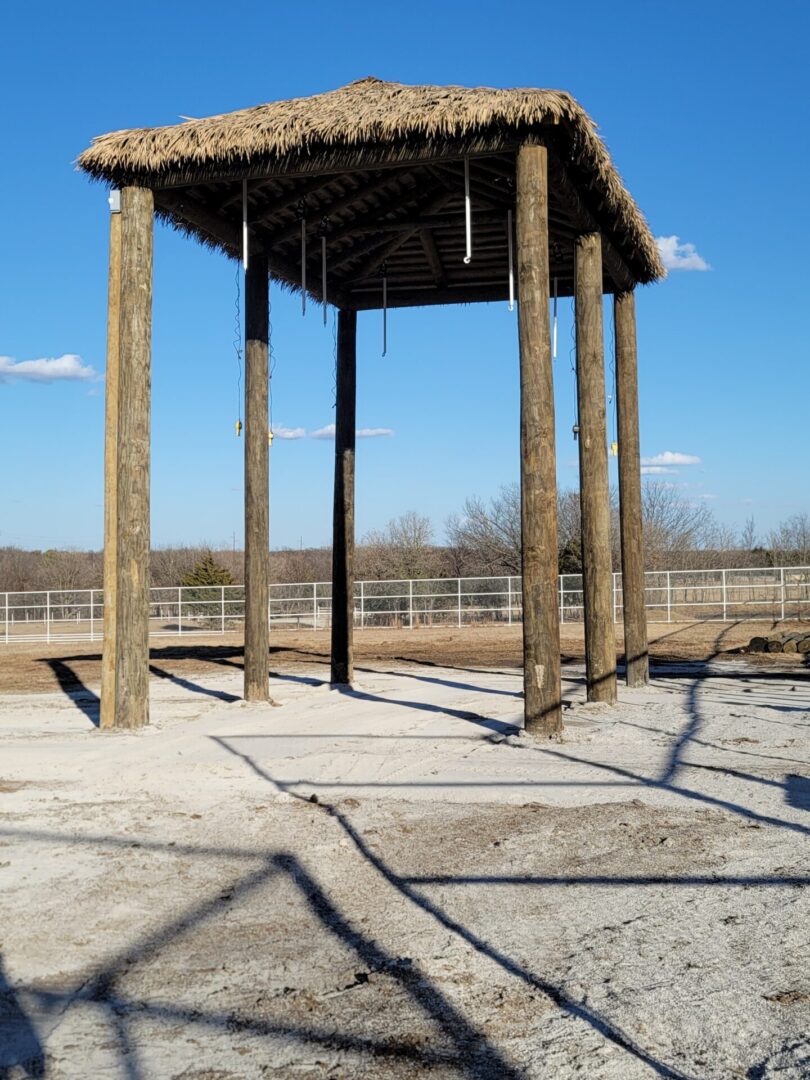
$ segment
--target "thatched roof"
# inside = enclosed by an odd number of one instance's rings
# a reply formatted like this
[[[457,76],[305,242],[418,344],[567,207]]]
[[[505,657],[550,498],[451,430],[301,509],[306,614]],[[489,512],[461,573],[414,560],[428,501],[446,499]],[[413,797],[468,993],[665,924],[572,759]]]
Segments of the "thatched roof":
[[[555,90],[409,86],[367,78],[327,93],[264,105],[166,127],[125,130],[100,136],[79,156],[78,167],[95,177],[115,184],[136,183],[159,190],[252,177],[277,177],[387,167],[396,164],[459,159],[462,155],[510,150],[535,134],[553,148],[579,196],[618,251],[636,282],[650,282],[665,275],[657,248],[645,220],[616,171],[590,117],[570,95]]]

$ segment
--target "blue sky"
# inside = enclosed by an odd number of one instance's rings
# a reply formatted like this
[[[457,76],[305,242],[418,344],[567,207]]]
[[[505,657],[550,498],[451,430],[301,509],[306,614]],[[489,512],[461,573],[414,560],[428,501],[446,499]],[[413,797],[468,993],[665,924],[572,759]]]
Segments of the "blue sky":
[[[0,294],[0,545],[101,546],[107,215],[105,191],[75,172],[72,162],[94,135],[118,128],[164,124],[328,89],[369,74],[402,82],[561,87],[573,93],[594,116],[620,170],[656,235],[691,244],[710,270],[679,270],[638,296],[642,453],[692,500],[708,500],[720,520],[737,527],[752,513],[761,531],[807,506],[809,343],[799,315],[807,306],[809,227],[804,207],[808,166],[806,56],[810,9],[805,3],[646,2],[580,3],[574,10],[544,2],[371,4],[365,3],[141,3],[135,8],[92,2],[15,5],[5,12],[0,64],[2,167]],[[487,497],[518,474],[517,322],[504,305],[396,311],[389,318],[389,355],[380,357],[380,315],[360,315],[357,426],[394,432],[358,440],[358,533],[412,508],[431,516],[440,539],[444,520],[470,493]],[[235,265],[158,226],[156,232],[153,374],[153,542],[242,542],[242,442],[234,437],[237,387],[233,340]],[[313,432],[333,421],[333,335],[313,310],[304,321],[296,298],[273,292],[274,424]],[[271,461],[272,546],[329,542],[333,445],[328,439],[276,440]],[[561,301],[560,346],[556,369],[559,483],[576,487],[576,448],[571,435],[574,385],[569,365],[570,302]],[[63,358],[61,375],[92,368],[92,376],[39,381],[36,360]],[[700,460],[688,465],[659,456],[666,452]]]

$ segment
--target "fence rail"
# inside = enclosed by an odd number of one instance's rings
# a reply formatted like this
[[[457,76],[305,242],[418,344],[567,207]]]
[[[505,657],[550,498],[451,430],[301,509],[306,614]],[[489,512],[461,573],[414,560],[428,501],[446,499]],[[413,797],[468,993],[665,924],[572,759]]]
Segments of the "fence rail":
[[[735,621],[741,619],[810,619],[810,566],[686,571],[655,571],[646,573],[646,607],[651,621]],[[355,626],[401,628],[461,626],[487,623],[507,625],[522,621],[520,577],[507,577],[363,581],[355,583]],[[103,627],[103,589],[28,592],[0,592],[0,643],[101,640]],[[238,629],[244,618],[244,586],[191,586],[151,589],[150,632],[153,636],[225,633]],[[269,614],[270,627],[323,630],[331,626],[331,584],[321,582],[270,585]],[[559,576],[559,612],[561,623],[582,620],[582,576],[572,574]],[[613,615],[616,622],[622,619],[622,574],[613,574]]]

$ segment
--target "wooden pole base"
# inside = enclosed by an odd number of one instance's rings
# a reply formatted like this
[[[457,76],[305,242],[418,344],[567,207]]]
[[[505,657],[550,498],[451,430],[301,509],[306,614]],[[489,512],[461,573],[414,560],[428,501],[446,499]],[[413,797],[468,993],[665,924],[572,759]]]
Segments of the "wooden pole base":
[[[525,727],[535,734],[552,736],[562,731],[559,626],[555,421],[549,311],[548,164],[546,147],[522,146],[517,154],[517,242],[520,360],[520,416],[524,695]]]
[[[116,571],[115,628],[115,707],[114,726],[118,728],[137,728],[149,723],[149,667],[150,435],[152,283],[154,199],[150,189],[127,187],[121,191],[121,254],[118,387]]]
[[[119,335],[121,284],[121,213],[110,213],[110,235],[107,338],[105,381],[104,549],[103,556],[103,579],[104,595],[100,714],[99,725],[102,730],[115,728],[116,615],[117,605],[117,511],[118,429]]]
[[[331,657],[331,680],[333,684],[344,685],[352,683],[354,677],[353,658],[354,586],[354,504],[355,478],[356,370],[356,311],[339,310],[338,317],[336,398],[335,466],[333,521]]]
[[[601,241],[598,232],[579,236],[576,242],[576,341],[579,429],[580,486],[587,696],[589,701],[615,703],[617,699],[615,642],[612,605],[612,567],[610,533],[610,502],[608,474],[605,379],[602,311],[602,268]]]
[[[645,595],[645,580],[641,488],[636,326],[634,293],[628,292],[614,295],[615,346],[618,420],[620,519],[622,572],[623,619],[627,686],[637,688],[649,684],[649,658]]]
[[[269,338],[268,261],[265,255],[252,252],[245,276],[245,535],[244,697],[246,701],[269,702],[269,481],[268,342]]]

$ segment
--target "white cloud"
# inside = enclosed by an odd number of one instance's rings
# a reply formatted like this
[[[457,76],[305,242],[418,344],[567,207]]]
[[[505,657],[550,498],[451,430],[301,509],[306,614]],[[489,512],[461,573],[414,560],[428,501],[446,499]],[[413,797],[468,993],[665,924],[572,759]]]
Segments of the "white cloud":
[[[83,363],[80,356],[73,354],[66,354],[57,358],[44,358],[22,361],[16,361],[10,357],[0,356],[0,383],[13,379],[24,381],[48,383],[56,381],[85,381],[99,377],[92,366]]]
[[[642,465],[651,466],[673,466],[696,465],[701,463],[701,459],[697,456],[667,450],[651,457],[642,457],[641,460]]]
[[[361,438],[390,437],[394,435],[393,429],[385,428],[360,428],[356,430],[356,437]],[[335,439],[335,424],[329,424],[311,433],[311,437],[317,439]]]
[[[694,244],[686,242],[682,243],[677,235],[670,236],[660,236],[655,239],[664,265],[667,270],[706,271],[711,269],[710,265],[699,255]]]
[[[311,437],[315,439],[335,439],[335,424],[330,424],[312,432]]]
[[[298,440],[306,437],[306,429],[302,427],[292,428],[281,426],[273,427],[273,437],[283,440]]]
[[[646,465],[642,465],[640,471],[642,475],[677,475],[677,470],[661,466]]]

